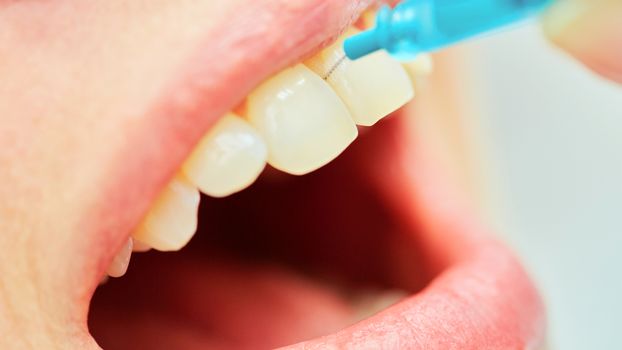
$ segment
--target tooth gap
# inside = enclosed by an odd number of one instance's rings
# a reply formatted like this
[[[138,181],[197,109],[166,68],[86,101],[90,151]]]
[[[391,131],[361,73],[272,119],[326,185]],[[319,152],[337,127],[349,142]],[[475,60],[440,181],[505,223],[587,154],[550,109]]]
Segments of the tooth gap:
[[[331,68],[322,78],[323,80],[327,80],[332,74],[341,64],[343,62],[344,62],[347,57],[344,52],[342,57],[339,58]]]

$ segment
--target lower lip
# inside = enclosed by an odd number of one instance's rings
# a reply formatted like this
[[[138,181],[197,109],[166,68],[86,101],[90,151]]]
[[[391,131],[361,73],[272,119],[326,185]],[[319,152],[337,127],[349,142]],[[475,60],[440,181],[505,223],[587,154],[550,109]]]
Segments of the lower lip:
[[[430,145],[406,136],[408,125],[399,125],[386,131],[393,135],[381,135],[370,142],[369,152],[359,153],[385,152],[387,156],[373,157],[378,161],[384,160],[388,163],[371,165],[368,172],[376,181],[396,212],[410,220],[411,232],[415,233],[419,252],[425,252],[423,262],[435,277],[422,291],[380,313],[353,326],[331,335],[292,346],[291,349],[325,348],[392,348],[427,349],[448,348],[471,349],[537,349],[542,347],[545,335],[546,321],[544,306],[537,291],[517,259],[509,250],[492,238],[492,234],[469,208],[460,192],[429,156]],[[411,267],[405,267],[406,274],[415,270]],[[400,124],[401,118],[390,122]]]

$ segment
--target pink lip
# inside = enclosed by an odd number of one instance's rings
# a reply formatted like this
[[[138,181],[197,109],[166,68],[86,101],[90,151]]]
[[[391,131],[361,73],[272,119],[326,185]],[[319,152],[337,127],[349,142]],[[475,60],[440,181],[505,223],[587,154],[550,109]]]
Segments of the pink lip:
[[[546,319],[542,300],[519,262],[509,250],[492,238],[492,233],[478,221],[477,217],[460,198],[460,192],[451,186],[451,182],[428,155],[425,143],[406,136],[406,124],[385,129],[365,146],[369,149],[360,152],[377,161],[385,160],[385,164],[370,166],[367,173],[381,189],[400,216],[410,220],[408,232],[412,232],[419,251],[426,254],[420,263],[435,277],[422,291],[370,318],[337,333],[288,347],[292,349],[341,348],[422,349],[538,349],[542,347],[546,328]],[[403,279],[416,279],[422,267],[413,266]],[[403,123],[403,119],[394,119],[391,123]]]
[[[451,201],[457,195],[426,153],[425,146],[399,136],[381,138],[384,145],[373,148],[369,152],[395,152],[383,166],[370,166],[369,173],[396,210],[413,219],[412,225],[420,227],[418,240],[426,253],[426,262],[437,276],[423,291],[373,317],[337,333],[296,345],[291,348],[321,348],[328,346],[359,348],[454,348],[458,349],[507,348],[535,348],[542,343],[545,320],[542,302],[521,266],[509,251],[490,238],[487,231],[464,205]],[[224,21],[219,33],[205,33],[209,40],[188,62],[190,69],[171,82],[169,89],[152,109],[148,124],[135,126],[134,137],[129,137],[126,149],[119,156],[119,167],[110,173],[105,198],[96,206],[83,227],[93,239],[92,249],[100,259],[90,278],[92,294],[116,247],[121,245],[159,191],[176,170],[197,141],[218,117],[241,101],[255,86],[269,75],[309,54],[349,25],[371,1],[304,0],[292,2],[282,1],[248,2],[247,7]],[[115,217],[114,223],[104,218]],[[395,144],[386,144],[394,138]]]

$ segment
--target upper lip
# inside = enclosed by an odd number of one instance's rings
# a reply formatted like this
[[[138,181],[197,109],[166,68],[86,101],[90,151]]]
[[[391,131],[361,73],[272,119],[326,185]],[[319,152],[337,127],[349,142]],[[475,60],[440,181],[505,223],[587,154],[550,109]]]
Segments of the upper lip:
[[[95,206],[84,222],[85,230],[93,231],[93,250],[99,251],[100,261],[92,273],[90,293],[94,290],[116,247],[120,246],[157,194],[190,152],[192,147],[218,117],[241,101],[259,82],[283,67],[299,60],[339,34],[371,1],[306,0],[293,2],[284,1],[246,2],[247,7],[224,21],[219,31],[208,35],[209,40],[188,62],[178,79],[174,80],[149,112],[148,124],[136,125],[134,134],[120,158],[126,166],[117,168],[108,176],[110,183],[102,191],[107,197]],[[422,149],[393,158],[417,165],[414,173],[405,162],[399,164],[400,178],[387,178],[378,182],[401,188],[402,194],[390,197],[396,209],[419,219],[422,226],[422,245],[431,252],[429,263],[436,266],[438,277],[420,293],[378,315],[333,335],[298,345],[303,348],[312,348],[330,344],[339,346],[368,347],[373,343],[380,348],[532,348],[538,346],[543,339],[544,315],[542,304],[534,288],[518,262],[504,247],[487,237],[486,230],[463,205],[446,205],[446,182],[440,179],[440,173],[421,153]],[[119,219],[114,222],[101,220],[99,225],[92,225],[92,218],[109,217],[112,213]],[[154,169],[147,173],[141,169]]]

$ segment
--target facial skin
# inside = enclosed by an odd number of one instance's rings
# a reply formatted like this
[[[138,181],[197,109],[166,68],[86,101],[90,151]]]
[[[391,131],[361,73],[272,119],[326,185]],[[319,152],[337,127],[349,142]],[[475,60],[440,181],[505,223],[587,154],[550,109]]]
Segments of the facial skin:
[[[109,262],[159,192],[200,138],[219,116],[240,102],[257,84],[270,75],[312,53],[350,24],[371,2],[312,0],[286,1],[170,1],[160,0],[104,1],[50,1],[0,1],[0,202],[0,348],[98,348],[85,327],[90,298]],[[527,287],[514,298],[535,307],[533,312],[517,318],[520,324],[541,326],[541,309],[526,277],[511,258],[509,263]],[[541,338],[541,330],[519,332],[522,338]],[[419,183],[431,184],[437,180],[419,179]]]

